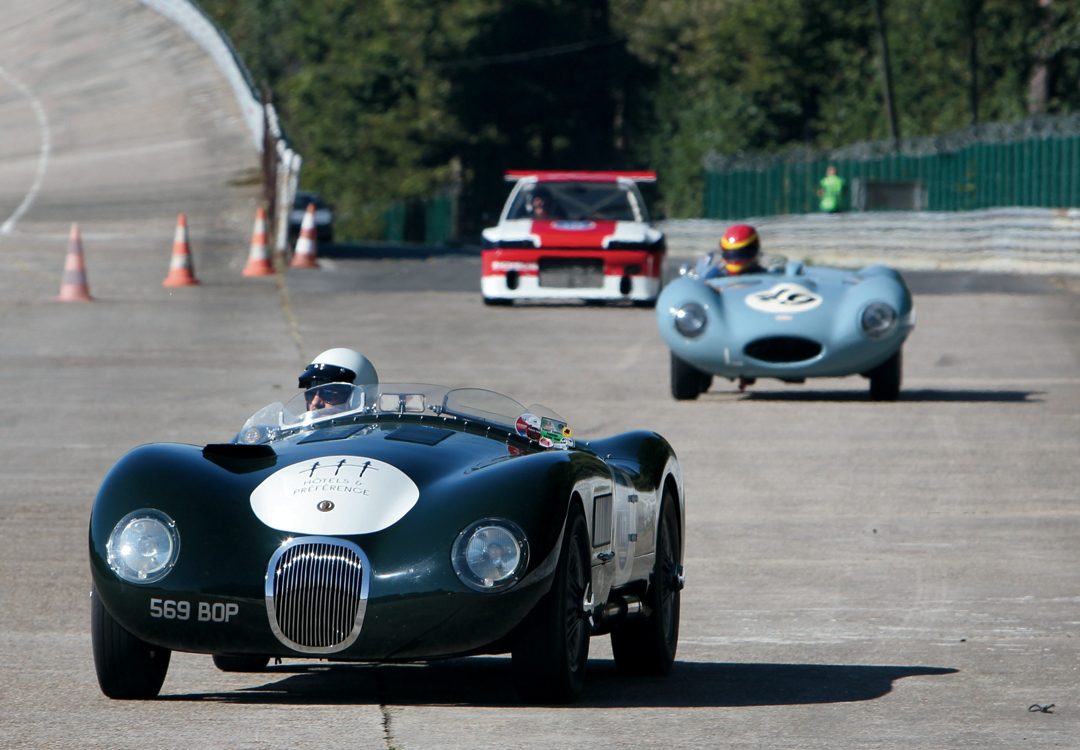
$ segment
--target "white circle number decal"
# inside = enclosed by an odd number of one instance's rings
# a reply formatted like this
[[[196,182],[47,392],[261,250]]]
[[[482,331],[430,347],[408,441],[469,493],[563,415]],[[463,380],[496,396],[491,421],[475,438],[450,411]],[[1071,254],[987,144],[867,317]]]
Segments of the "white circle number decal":
[[[767,290],[747,295],[745,299],[747,306],[759,311],[772,314],[781,313],[796,313],[809,311],[819,306],[823,300],[821,296],[798,284],[792,283],[780,283]]]

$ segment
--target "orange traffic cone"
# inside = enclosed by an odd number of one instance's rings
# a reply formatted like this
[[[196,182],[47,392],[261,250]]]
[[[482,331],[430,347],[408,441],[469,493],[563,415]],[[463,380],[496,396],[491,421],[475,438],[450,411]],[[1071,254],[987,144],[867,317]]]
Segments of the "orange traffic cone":
[[[261,276],[272,275],[274,271],[269,252],[267,239],[265,209],[260,206],[257,210],[251,241],[249,254],[247,263],[242,272],[242,276]]]
[[[186,217],[184,213],[179,213],[174,238],[172,255],[168,275],[162,282],[165,287],[189,286],[198,285],[198,281],[194,276],[188,238]]]
[[[77,223],[73,223],[70,231],[69,242],[69,247],[66,258],[60,291],[56,300],[66,302],[86,302],[92,300],[88,287],[81,237]]]
[[[315,226],[315,212],[316,208],[314,203],[309,203],[302,222],[293,257],[290,264],[290,268],[318,268],[317,253],[317,240]]]

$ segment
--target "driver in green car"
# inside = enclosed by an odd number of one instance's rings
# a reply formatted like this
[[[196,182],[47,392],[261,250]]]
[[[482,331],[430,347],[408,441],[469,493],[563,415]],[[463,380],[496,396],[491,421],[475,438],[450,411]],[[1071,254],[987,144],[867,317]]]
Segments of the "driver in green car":
[[[334,348],[325,351],[315,357],[300,375],[298,381],[299,388],[305,389],[305,398],[308,410],[313,411],[342,406],[347,402],[352,392],[350,385],[374,385],[379,382],[377,372],[371,362],[357,351],[346,348]]]

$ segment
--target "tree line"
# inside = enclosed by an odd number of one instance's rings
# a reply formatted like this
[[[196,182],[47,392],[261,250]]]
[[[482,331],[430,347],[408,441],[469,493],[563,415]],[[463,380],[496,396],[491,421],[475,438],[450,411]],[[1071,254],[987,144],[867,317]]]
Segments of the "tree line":
[[[466,239],[494,218],[507,191],[501,175],[508,168],[650,168],[660,174],[656,206],[668,217],[697,217],[702,210],[703,162],[706,156],[838,148],[848,143],[944,133],[982,122],[1006,122],[1080,110],[1080,4],[1073,0],[199,0],[204,10],[228,35],[254,78],[276,105],[292,145],[304,156],[302,187],[323,192],[336,206],[340,234],[356,239],[381,237],[383,216],[392,203],[454,191],[459,195],[460,224]]]

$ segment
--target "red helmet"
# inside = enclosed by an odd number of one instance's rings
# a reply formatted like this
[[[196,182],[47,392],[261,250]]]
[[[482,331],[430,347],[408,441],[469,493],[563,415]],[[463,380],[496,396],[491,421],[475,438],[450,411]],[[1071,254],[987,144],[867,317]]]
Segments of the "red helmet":
[[[719,243],[728,273],[735,274],[743,272],[747,266],[755,265],[760,252],[760,244],[758,235],[754,227],[744,224],[737,224],[728,228],[722,236]]]

